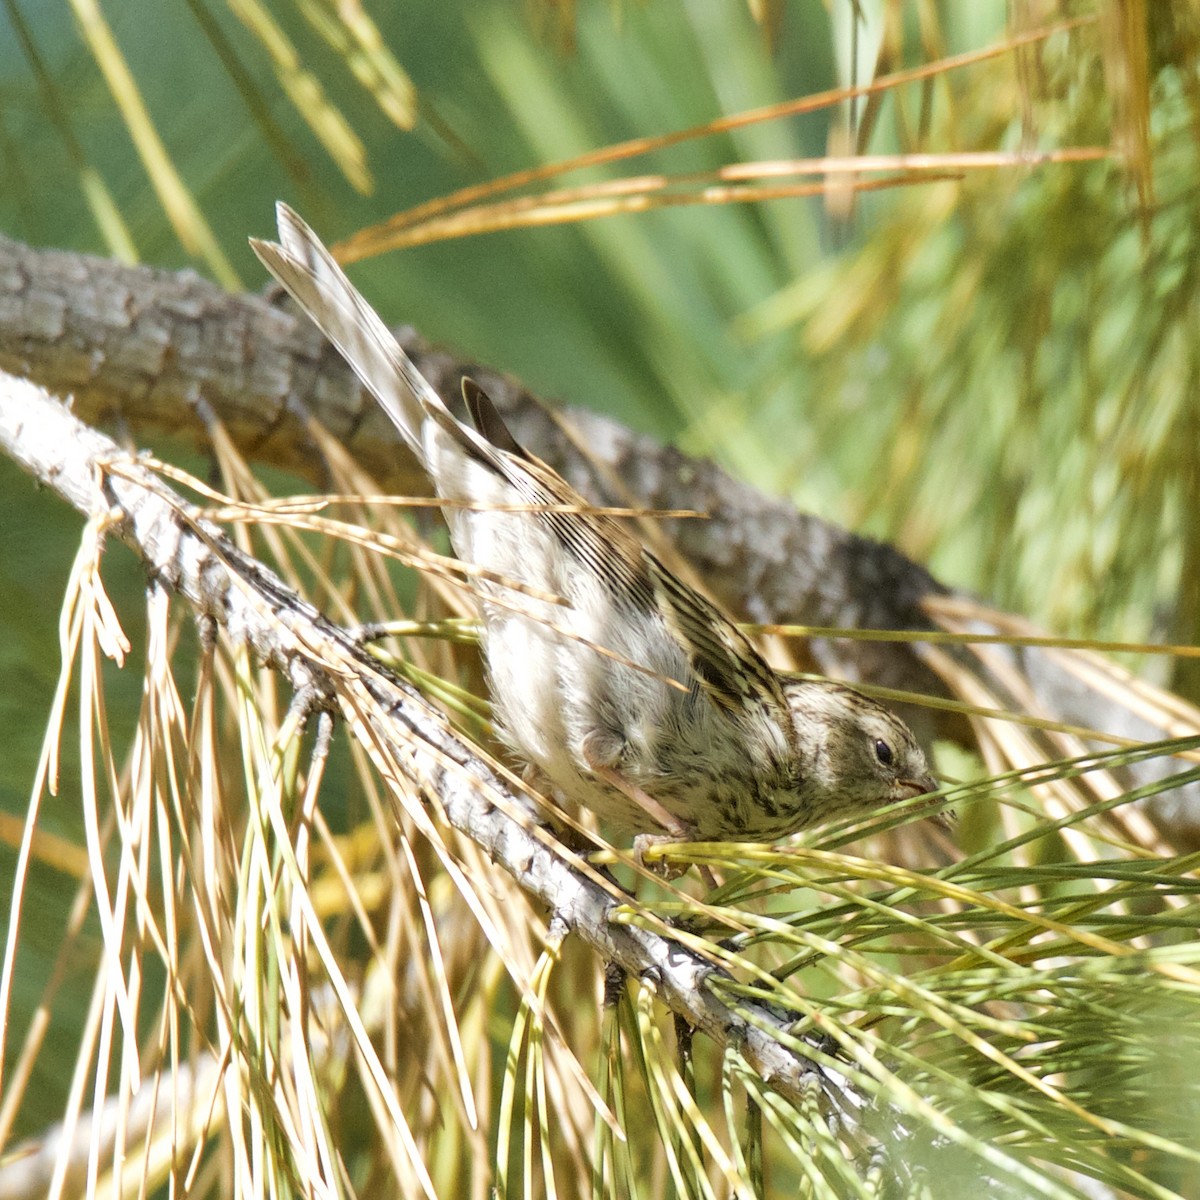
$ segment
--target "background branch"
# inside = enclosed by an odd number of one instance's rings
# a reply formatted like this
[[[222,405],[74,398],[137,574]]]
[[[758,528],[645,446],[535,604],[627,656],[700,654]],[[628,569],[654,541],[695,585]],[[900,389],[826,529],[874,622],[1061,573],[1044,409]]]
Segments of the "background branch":
[[[321,459],[305,433],[305,418],[317,417],[384,487],[402,494],[424,493],[429,486],[374,403],[312,324],[256,295],[229,295],[191,272],[166,272],[62,251],[37,250],[0,237],[0,366],[73,398],[76,412],[89,421],[122,420],[141,437],[180,433],[204,448],[209,413],[221,418],[244,456],[292,470],[318,488],[323,485]],[[763,623],[903,630],[936,629],[922,602],[930,597],[959,595],[892,547],[855,535],[734,480],[710,461],[692,458],[598,415],[577,410],[555,412],[509,376],[426,346],[412,328],[404,327],[400,339],[437,389],[456,399],[460,376],[470,373],[488,390],[520,439],[597,502],[701,511],[708,519],[666,521],[655,527],[719,601],[742,618]],[[965,650],[953,647],[940,653],[972,676],[982,674],[1008,708],[1138,741],[1153,741],[1173,733],[1149,705],[1132,703],[1122,686],[1088,683],[1070,652],[991,646],[992,670]],[[850,679],[942,697],[952,694],[926,654],[910,643],[813,638],[806,642],[807,666]],[[1146,802],[1160,828],[1180,846],[1200,845],[1200,788],[1188,785]],[[974,745],[967,723],[955,713],[909,706],[904,713],[925,738],[943,737]],[[1124,782],[1140,787],[1175,771],[1170,760],[1148,759],[1124,770]],[[967,627],[985,635],[1004,631],[981,610]],[[1016,694],[1003,677],[1021,678],[1025,694]]]

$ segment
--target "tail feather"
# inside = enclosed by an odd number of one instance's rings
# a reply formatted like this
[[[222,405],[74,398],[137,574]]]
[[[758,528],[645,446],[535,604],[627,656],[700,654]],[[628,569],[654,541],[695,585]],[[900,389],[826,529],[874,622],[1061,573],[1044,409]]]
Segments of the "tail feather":
[[[473,457],[494,464],[494,451],[478,434],[457,420],[311,229],[290,207],[280,201],[276,206],[280,244],[251,239],[251,246],[258,258],[343,355],[365,386],[370,390],[420,461],[428,467],[428,450],[424,442],[429,418]]]

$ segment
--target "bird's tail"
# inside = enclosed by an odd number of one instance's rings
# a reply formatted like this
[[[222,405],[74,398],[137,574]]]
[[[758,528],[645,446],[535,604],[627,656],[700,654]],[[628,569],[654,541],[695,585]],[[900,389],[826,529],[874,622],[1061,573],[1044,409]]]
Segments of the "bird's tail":
[[[280,201],[276,207],[280,244],[250,239],[254,252],[272,274],[333,343],[392,420],[404,440],[427,470],[430,466],[429,421],[473,457],[491,459],[495,452],[477,433],[457,420],[401,347],[394,336],[346,276],[319,238],[290,207]]]

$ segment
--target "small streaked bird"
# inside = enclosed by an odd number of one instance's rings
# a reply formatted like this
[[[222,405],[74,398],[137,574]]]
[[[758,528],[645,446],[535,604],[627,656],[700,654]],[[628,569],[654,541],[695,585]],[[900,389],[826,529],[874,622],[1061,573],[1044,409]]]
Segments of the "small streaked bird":
[[[875,701],[840,683],[801,679],[773,669],[725,614],[669,570],[627,527],[611,516],[588,512],[588,503],[555,472],[517,443],[482,388],[464,379],[463,390],[473,429],[452,414],[306,224],[285,204],[277,207],[280,244],[251,240],[261,261],[333,343],[382,407],[429,476],[438,497],[454,503],[443,509],[457,557],[480,568],[483,646],[498,725],[507,744],[565,798],[642,837],[765,842],[830,819],[843,818],[937,789],[923,753],[906,724]]]

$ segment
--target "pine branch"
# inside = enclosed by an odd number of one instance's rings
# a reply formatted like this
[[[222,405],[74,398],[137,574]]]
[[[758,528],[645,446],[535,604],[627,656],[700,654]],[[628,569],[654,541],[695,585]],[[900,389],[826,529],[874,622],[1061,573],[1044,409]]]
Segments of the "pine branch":
[[[92,520],[100,520],[139,555],[151,580],[166,587],[286,676],[315,705],[342,710],[360,737],[385,751],[383,765],[436,800],[449,823],[477,843],[550,911],[552,923],[579,936],[602,959],[634,978],[652,979],[663,1002],[689,1025],[704,1032],[793,1104],[819,1089],[844,1127],[886,1127],[890,1143],[903,1144],[904,1128],[830,1066],[820,1066],[790,1046],[789,1017],[749,1000],[734,1009],[707,986],[717,967],[669,934],[623,924],[613,913],[630,898],[583,865],[546,832],[533,802],[507,784],[420,694],[388,672],[348,634],[299,597],[271,571],[242,552],[126,450],[84,423],[36,385],[0,373],[0,446],[29,473]],[[813,1041],[813,1054],[827,1062],[827,1054]]]

